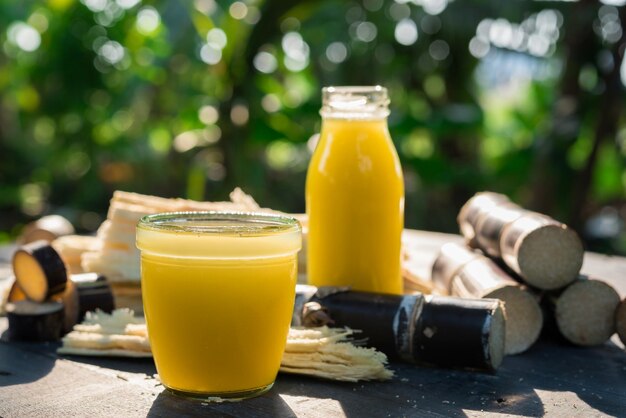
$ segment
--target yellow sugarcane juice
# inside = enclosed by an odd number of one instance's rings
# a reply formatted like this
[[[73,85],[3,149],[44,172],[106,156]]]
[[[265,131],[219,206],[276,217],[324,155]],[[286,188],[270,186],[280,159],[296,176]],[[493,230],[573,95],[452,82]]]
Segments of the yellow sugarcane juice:
[[[137,227],[137,247],[141,250],[142,294],[150,342],[158,373],[164,386],[177,393],[194,397],[239,399],[257,395],[269,389],[275,380],[283,353],[293,309],[297,267],[297,253],[302,245],[299,222],[289,217],[252,214],[199,213],[188,213],[150,215],[143,218]]]

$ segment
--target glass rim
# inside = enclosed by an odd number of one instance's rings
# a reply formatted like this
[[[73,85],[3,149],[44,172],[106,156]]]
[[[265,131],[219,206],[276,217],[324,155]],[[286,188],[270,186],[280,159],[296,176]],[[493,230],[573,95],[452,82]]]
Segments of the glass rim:
[[[302,229],[299,221],[293,217],[285,215],[250,211],[182,211],[178,212],[167,212],[145,215],[138,221],[137,228],[158,232],[169,232],[193,234],[214,235],[259,236],[275,235],[285,233],[298,232]]]

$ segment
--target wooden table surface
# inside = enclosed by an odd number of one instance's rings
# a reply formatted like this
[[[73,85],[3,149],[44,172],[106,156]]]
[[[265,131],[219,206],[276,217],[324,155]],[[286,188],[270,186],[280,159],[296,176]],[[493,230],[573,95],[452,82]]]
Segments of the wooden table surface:
[[[504,414],[530,416],[588,417],[595,416],[626,416],[626,352],[616,336],[602,346],[591,348],[576,347],[544,337],[526,353],[505,358],[500,369],[494,374],[420,367],[401,363],[391,363],[397,377],[388,382],[340,383],[294,375],[280,374],[273,389],[261,397],[237,403],[210,404],[178,398],[166,392],[154,377],[156,371],[152,360],[123,359],[57,356],[55,352],[58,343],[32,344],[6,341],[7,318],[0,318],[0,333],[4,333],[0,346],[0,417],[56,417],[79,416],[98,417],[175,416],[272,417],[319,417],[482,416]],[[626,258],[586,254],[583,272],[593,274],[614,285],[622,297],[626,296]],[[458,240],[459,236],[410,231],[404,236],[414,253],[424,259],[425,272],[442,242]],[[5,248],[0,254],[0,263],[10,255],[10,249]],[[0,267],[0,276],[8,271],[6,265]]]

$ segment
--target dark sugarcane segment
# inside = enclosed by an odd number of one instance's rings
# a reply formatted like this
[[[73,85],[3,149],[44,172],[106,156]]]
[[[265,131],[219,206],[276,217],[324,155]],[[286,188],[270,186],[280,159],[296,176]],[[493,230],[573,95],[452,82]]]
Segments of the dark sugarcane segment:
[[[431,295],[427,295],[423,310],[416,323],[414,333],[414,356],[417,361],[433,365],[495,371],[501,363],[504,356],[505,340],[505,320],[501,301],[497,299],[470,299]]]
[[[461,233],[465,238],[468,245],[474,248],[477,248],[476,236],[477,232],[477,224],[480,219],[493,208],[498,205],[504,203],[511,203],[506,195],[490,192],[479,192],[469,199],[460,210],[457,219]]]
[[[35,342],[50,341],[56,341],[63,335],[64,327],[64,311],[63,304],[59,302],[52,302],[38,303],[28,300],[8,303],[6,307],[6,312],[8,320],[8,336],[10,340],[19,341],[31,341]]]
[[[506,226],[502,232],[500,243],[501,255],[504,262],[527,283],[540,289],[547,290],[559,289],[571,283],[576,279],[583,262],[584,250],[581,242],[576,232],[567,226],[548,217],[535,213],[527,213]]]
[[[497,258],[501,256],[500,249],[500,240],[502,232],[505,227],[526,213],[524,209],[510,202],[501,202],[492,208],[477,220],[476,225],[476,247],[480,248],[486,254],[491,257]]]
[[[553,304],[557,328],[562,336],[567,340],[576,345],[587,346],[599,345],[607,341],[615,331],[616,327],[615,320],[615,313],[620,301],[619,295],[611,286],[602,281],[589,278],[581,275],[577,280],[566,288],[557,296],[550,297],[549,301]]]
[[[615,317],[616,330],[619,337],[622,343],[626,345],[626,299],[623,299],[616,310]]]
[[[105,276],[97,273],[71,274],[70,279],[74,285],[78,298],[78,317],[77,321],[80,322],[84,319],[86,312],[91,311],[101,310],[108,313],[112,312],[115,306],[114,299],[111,287]]]
[[[345,326],[361,331],[370,346],[375,347],[392,358],[415,363],[493,371],[501,364],[504,346],[504,322],[500,300],[469,300],[457,298],[426,296],[418,293],[404,296],[340,290],[334,292],[322,287],[318,292],[306,306],[314,302],[319,309],[305,310],[304,325],[320,325],[325,322],[310,323],[307,317],[313,312],[320,313],[320,309],[329,317],[326,322],[338,327]]]
[[[28,298],[36,302],[42,302],[54,295],[60,294],[65,291],[67,280],[67,272],[65,264],[57,252],[45,241],[37,241],[21,246],[15,253],[12,260],[12,265],[16,280],[22,290]]]

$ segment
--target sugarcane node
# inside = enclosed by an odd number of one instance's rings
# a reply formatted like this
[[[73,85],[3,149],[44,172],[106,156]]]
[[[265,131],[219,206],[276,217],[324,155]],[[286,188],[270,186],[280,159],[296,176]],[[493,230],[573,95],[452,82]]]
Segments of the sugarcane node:
[[[491,192],[478,192],[462,206],[457,217],[457,220],[461,233],[465,238],[467,243],[470,247],[477,248],[476,235],[476,230],[477,222],[484,214],[488,212],[497,205],[506,202],[511,202],[506,195]]]
[[[35,342],[52,341],[56,341],[63,335],[64,327],[64,311],[62,303],[54,301],[39,303],[29,300],[22,300],[20,301],[8,303],[6,307],[6,311],[8,322],[8,339],[14,341],[31,341]]]
[[[436,289],[445,294],[450,294],[451,290],[451,285],[452,279],[462,267],[471,261],[481,256],[468,247],[455,243],[446,243],[440,249],[431,269],[431,280]]]
[[[302,322],[303,326],[308,327],[319,327],[329,325],[333,325],[334,323],[333,319],[330,316],[328,310],[322,306],[317,302],[309,302],[304,305],[302,315]]]
[[[43,302],[54,295],[60,294],[65,291],[67,280],[67,270],[65,264],[59,255],[49,243],[45,241],[36,241],[22,246],[13,254],[12,265],[16,280],[22,290],[29,299],[38,302]]]
[[[500,242],[500,250],[503,261],[529,285],[545,290],[552,290],[561,288],[573,282],[576,278],[582,266],[584,254],[584,249],[581,241],[576,232],[567,226],[549,217],[535,213],[527,213],[506,226],[503,231]]]
[[[505,341],[505,354],[509,355],[518,354],[525,351],[533,345],[540,335],[543,323],[543,315],[539,302],[539,296],[527,287],[514,280],[494,262],[490,259],[482,255],[463,266],[452,280],[451,295],[468,298],[485,298],[500,299],[504,304],[503,312],[506,320]]]
[[[600,345],[607,341],[616,330],[615,313],[620,301],[619,296],[613,287],[602,281],[584,276],[580,276],[577,280],[562,291],[556,298],[554,311],[557,325],[559,331],[565,339],[574,344],[584,346]]]
[[[512,202],[501,202],[494,206],[488,211],[484,213],[477,219],[475,230],[476,234],[475,236],[476,246],[486,253],[488,256],[496,258],[500,257],[500,239],[504,228],[511,223],[523,215],[528,212]]]
[[[626,299],[623,299],[616,310],[615,316],[616,330],[619,337],[623,344],[626,345]]]

